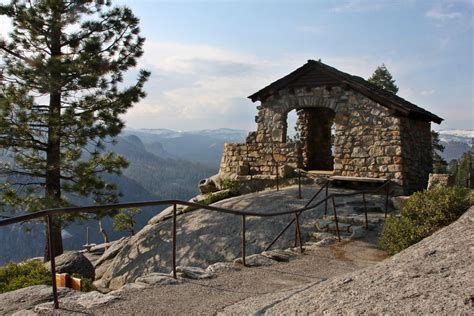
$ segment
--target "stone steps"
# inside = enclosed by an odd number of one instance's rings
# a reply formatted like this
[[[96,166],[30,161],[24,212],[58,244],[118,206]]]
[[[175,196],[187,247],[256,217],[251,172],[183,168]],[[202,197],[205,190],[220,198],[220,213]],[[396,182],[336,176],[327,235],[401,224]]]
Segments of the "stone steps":
[[[337,232],[336,223],[330,216],[325,216],[324,218],[317,220],[316,225],[316,231],[311,234],[312,239],[317,242],[321,242],[324,244],[330,241],[337,240]],[[357,224],[353,221],[349,221],[345,222],[339,220],[337,226],[339,228],[339,232],[341,239],[353,239],[362,238],[366,236],[367,232],[365,225]],[[369,229],[374,228],[369,225]]]

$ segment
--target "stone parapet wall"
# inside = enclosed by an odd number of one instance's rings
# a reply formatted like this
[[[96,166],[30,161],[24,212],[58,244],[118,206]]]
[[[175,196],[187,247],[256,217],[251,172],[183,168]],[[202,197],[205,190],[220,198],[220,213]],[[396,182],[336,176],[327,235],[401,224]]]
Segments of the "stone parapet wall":
[[[299,142],[291,142],[289,143],[279,143],[273,144],[259,143],[241,144],[229,143],[225,144],[219,172],[220,175],[227,176],[235,175],[239,176],[256,175],[276,175],[277,167],[279,168],[279,175],[285,177],[288,169],[285,170],[285,166],[289,168],[298,168],[301,164],[301,155]]]

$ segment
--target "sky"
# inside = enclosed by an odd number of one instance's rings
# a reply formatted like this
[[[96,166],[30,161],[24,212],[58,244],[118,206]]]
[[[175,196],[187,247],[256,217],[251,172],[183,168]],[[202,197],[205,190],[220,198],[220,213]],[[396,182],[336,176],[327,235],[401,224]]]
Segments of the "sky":
[[[114,3],[129,6],[140,19],[142,35],[146,36],[145,53],[138,66],[153,72],[145,87],[148,96],[133,107],[124,117],[128,128],[165,128],[184,131],[202,129],[227,128],[255,130],[256,103],[249,101],[248,96],[306,63],[308,59],[318,59],[342,71],[368,78],[379,64],[385,63],[400,89],[398,95],[445,119],[441,125],[433,123],[432,127],[437,130],[458,128],[474,129],[474,0],[413,0],[281,1],[242,0],[238,1],[181,1],[121,0]],[[8,29],[5,20],[0,20],[1,33]],[[132,72],[127,78],[134,78]]]

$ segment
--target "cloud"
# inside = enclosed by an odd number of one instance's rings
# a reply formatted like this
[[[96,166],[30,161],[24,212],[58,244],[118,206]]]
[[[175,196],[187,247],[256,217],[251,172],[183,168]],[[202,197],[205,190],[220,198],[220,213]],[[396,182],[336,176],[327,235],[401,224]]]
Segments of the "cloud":
[[[346,12],[365,12],[378,11],[382,9],[386,5],[382,1],[364,0],[350,0],[345,2],[338,2],[338,5],[331,8],[331,11],[339,13]]]
[[[419,93],[424,96],[435,94],[434,93],[437,91],[434,89],[431,89],[427,90],[423,90]]]
[[[451,11],[448,9],[444,9],[440,7],[435,7],[427,11],[425,15],[430,18],[443,22],[450,20],[457,19],[463,16],[461,13],[456,11]]]
[[[297,27],[296,26],[296,30],[303,33],[307,33],[318,34],[323,32],[325,28],[322,26],[318,26],[305,25]]]
[[[215,128],[224,126],[222,122],[236,121],[240,128],[252,128],[255,114],[255,106],[246,97],[279,77],[271,69],[279,69],[278,65],[260,58],[254,55],[242,53],[208,45],[176,43],[152,42],[146,42],[144,49],[145,53],[138,66],[152,71],[152,76],[145,86],[147,93],[147,98],[135,106],[125,117],[130,127],[137,127],[139,121],[146,122],[147,127],[160,127],[187,130],[193,128]],[[238,109],[244,109],[239,115]],[[245,120],[247,126],[241,126]],[[239,106],[234,105],[239,102]]]

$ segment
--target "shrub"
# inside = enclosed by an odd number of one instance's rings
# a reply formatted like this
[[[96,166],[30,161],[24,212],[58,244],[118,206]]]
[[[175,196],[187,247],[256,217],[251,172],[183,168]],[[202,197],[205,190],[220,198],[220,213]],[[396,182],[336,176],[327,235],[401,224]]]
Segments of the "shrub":
[[[85,278],[79,274],[75,273],[71,275],[73,276],[73,277],[81,279],[81,291],[84,292],[90,292],[96,290],[96,288],[93,284],[93,280],[92,280],[89,278]]]
[[[379,244],[381,248],[386,250],[389,254],[395,254],[429,236],[436,231],[441,228],[448,225],[461,216],[472,203],[473,199],[473,191],[466,188],[456,187],[445,188],[437,187],[429,190],[413,194],[407,202],[401,212],[401,216],[397,217],[391,217],[386,220],[379,239]]]
[[[0,293],[11,291],[22,288],[34,285],[39,285],[43,284],[47,285],[51,285],[51,275],[46,269],[41,261],[37,260],[30,260],[23,263],[8,263],[4,266],[0,268]]]
[[[234,196],[231,192],[230,190],[224,190],[213,193],[210,193],[206,194],[206,198],[198,202],[199,204],[208,205],[212,204],[219,201],[229,198]]]
[[[221,181],[221,190],[229,190],[231,195],[234,196],[238,195],[239,193],[239,181],[226,178]]]

